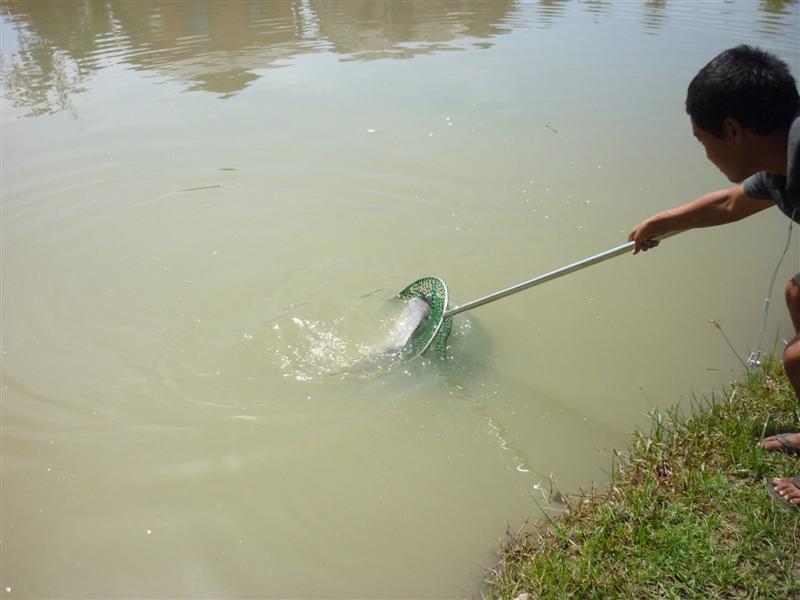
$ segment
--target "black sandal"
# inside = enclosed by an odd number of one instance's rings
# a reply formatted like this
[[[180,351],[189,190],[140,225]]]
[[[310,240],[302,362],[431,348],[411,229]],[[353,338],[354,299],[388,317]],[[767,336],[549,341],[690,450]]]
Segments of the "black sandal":
[[[777,434],[774,436],[780,444],[781,444],[782,448],[769,449],[771,450],[775,450],[787,452],[791,454],[795,454],[800,455],[800,444],[794,443],[789,439],[787,434],[783,433],[781,434]]]
[[[788,500],[782,496],[775,490],[774,485],[770,480],[767,484],[767,491],[780,505],[789,510],[800,511],[800,504],[796,504]],[[800,476],[796,476],[792,478],[792,483],[800,490]]]

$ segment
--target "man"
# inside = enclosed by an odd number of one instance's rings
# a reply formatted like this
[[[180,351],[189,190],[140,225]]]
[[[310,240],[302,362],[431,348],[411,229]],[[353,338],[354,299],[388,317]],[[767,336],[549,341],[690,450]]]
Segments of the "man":
[[[635,242],[634,254],[659,245],[654,238],[669,232],[734,222],[774,206],[796,222],[800,221],[800,101],[795,81],[786,64],[770,54],[750,46],[739,46],[723,52],[702,68],[689,85],[685,108],[691,118],[693,134],[705,148],[707,157],[736,186],[704,195],[687,204],[658,213],[636,226],[629,235],[629,240]],[[786,347],[783,356],[784,368],[796,394],[800,397],[800,272],[786,286],[786,302],[796,334]],[[800,511],[800,476],[773,478],[771,493],[787,507]],[[762,442],[767,450],[781,450],[800,454],[800,432],[768,437]]]

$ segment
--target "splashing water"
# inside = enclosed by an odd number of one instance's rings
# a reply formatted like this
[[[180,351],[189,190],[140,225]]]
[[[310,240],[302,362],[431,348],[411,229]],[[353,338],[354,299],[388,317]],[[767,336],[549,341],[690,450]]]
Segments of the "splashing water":
[[[290,306],[279,317],[267,322],[269,351],[285,377],[290,377],[301,381],[318,380],[326,378],[371,378],[390,371],[404,361],[403,351],[417,330],[430,315],[430,306],[422,299],[416,298],[409,301],[402,301],[396,298],[389,300],[368,296],[349,307],[305,304]],[[462,335],[469,330],[469,321],[464,318],[459,329]]]
[[[306,304],[287,308],[282,315],[268,323],[270,350],[284,376],[303,381],[333,377],[338,378],[353,377],[368,378],[389,370],[400,361],[402,348],[413,332],[413,322],[419,323],[420,305],[416,305],[409,318],[409,304],[368,296],[348,307],[329,305],[316,305]]]

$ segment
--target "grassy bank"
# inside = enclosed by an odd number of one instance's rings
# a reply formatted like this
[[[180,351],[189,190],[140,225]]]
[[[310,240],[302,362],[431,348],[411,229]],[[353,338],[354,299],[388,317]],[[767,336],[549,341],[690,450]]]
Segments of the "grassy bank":
[[[800,475],[800,459],[778,452],[765,452],[756,441],[774,432],[800,430],[800,407],[778,363],[772,362],[731,389],[662,413],[654,412],[650,434],[634,433],[627,453],[615,455],[610,488],[602,492],[594,490],[567,499],[567,509],[558,518],[538,524],[532,531],[510,535],[502,550],[501,562],[488,580],[488,596],[513,599],[527,593],[529,598],[800,598],[800,512],[785,511],[766,494],[765,483],[775,476]]]

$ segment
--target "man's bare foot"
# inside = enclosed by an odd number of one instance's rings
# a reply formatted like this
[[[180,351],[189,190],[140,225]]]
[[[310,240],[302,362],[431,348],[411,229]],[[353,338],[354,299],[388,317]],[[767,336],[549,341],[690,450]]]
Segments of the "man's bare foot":
[[[800,453],[800,433],[787,433],[783,434],[779,434],[767,437],[763,441],[763,447],[767,450],[782,451],[794,453]]]
[[[777,477],[772,480],[772,487],[778,495],[785,500],[795,505],[800,509],[800,477]]]

